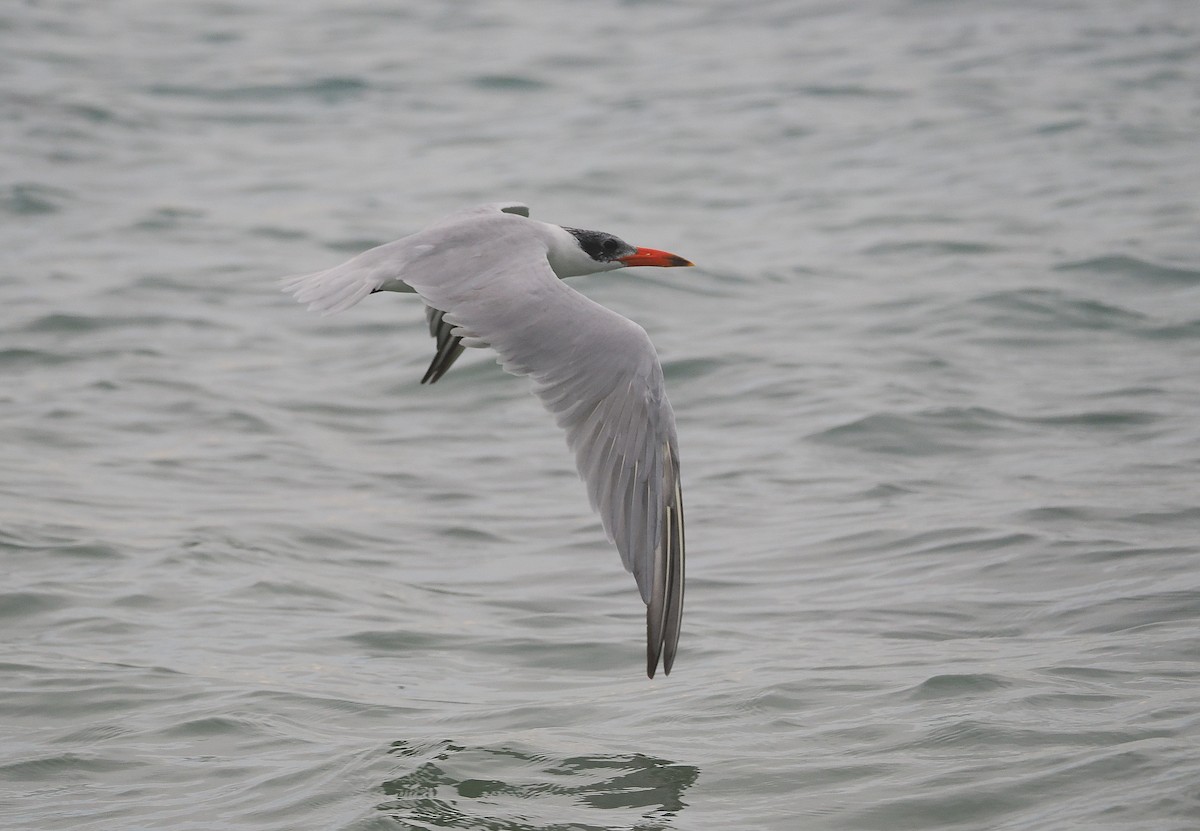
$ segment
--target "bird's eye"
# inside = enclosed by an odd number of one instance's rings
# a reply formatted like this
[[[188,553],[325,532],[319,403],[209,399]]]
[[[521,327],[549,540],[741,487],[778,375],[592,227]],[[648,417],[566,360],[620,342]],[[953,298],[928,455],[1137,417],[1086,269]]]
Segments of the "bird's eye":
[[[617,252],[619,248],[618,242],[612,238],[607,238],[602,245],[603,251],[607,254],[612,254]]]

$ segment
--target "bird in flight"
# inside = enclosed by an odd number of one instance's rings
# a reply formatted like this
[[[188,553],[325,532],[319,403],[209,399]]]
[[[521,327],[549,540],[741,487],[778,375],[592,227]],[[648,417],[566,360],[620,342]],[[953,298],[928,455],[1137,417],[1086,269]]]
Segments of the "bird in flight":
[[[527,205],[501,202],[458,211],[409,236],[366,251],[328,270],[285,278],[284,288],[311,310],[330,313],[347,309],[374,291],[414,292],[422,298],[437,351],[421,383],[437,383],[466,347],[492,347],[506,372],[531,377],[534,392],[564,431],[592,503],[626,567],[633,574],[647,609],[647,673],[652,679],[660,662],[669,675],[678,647],[684,591],[684,522],[676,430],[658,355],[641,326],[578,293],[561,281],[565,278],[631,266],[688,267],[693,263],[669,252],[636,247],[608,233],[559,226],[530,219]]]

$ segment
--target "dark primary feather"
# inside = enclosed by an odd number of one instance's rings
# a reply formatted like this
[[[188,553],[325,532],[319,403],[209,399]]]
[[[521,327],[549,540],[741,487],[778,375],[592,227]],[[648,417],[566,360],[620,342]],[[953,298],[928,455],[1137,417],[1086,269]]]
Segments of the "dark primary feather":
[[[651,600],[647,607],[647,675],[653,679],[661,656],[664,674],[670,674],[676,653],[681,626],[684,593],[685,547],[682,495],[678,472],[678,459],[668,446],[666,450],[666,481],[674,484],[665,502],[661,539],[654,566],[654,589]]]
[[[436,354],[420,383],[436,383],[454,363],[466,348],[461,345],[461,337],[451,335],[453,326],[444,321],[444,312],[427,306],[426,311],[430,332],[436,341]]]

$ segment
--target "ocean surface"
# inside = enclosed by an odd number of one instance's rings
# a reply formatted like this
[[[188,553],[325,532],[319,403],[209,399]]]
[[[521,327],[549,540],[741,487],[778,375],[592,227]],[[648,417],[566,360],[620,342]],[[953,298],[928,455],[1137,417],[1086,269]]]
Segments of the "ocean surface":
[[[7,831],[529,829],[1187,830],[1200,828],[1200,7],[1192,0],[517,2],[29,0],[0,9],[0,826]],[[683,639],[671,676],[644,677],[644,606],[589,506],[560,433],[521,380],[473,349],[434,387],[418,383],[434,351],[418,299],[382,294],[334,317],[312,315],[279,291],[279,277],[328,267],[466,205],[515,198],[544,220],[603,231],[695,260],[697,269],[633,269],[574,281],[580,291],[641,323],[659,348],[678,421],[690,551]]]

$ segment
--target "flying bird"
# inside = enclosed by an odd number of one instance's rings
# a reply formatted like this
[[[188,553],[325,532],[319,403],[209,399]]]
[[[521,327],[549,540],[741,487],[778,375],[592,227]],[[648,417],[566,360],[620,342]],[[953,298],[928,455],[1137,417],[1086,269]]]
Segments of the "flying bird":
[[[331,269],[284,279],[285,290],[310,309],[328,314],[350,308],[372,292],[387,291],[416,293],[423,301],[437,351],[421,383],[438,382],[466,347],[492,347],[506,372],[531,377],[534,392],[565,431],[591,502],[625,566],[633,574],[647,609],[647,673],[652,679],[660,662],[668,675],[675,659],[680,631],[684,589],[684,523],[675,422],[657,353],[645,331],[637,324],[571,289],[561,279],[631,266],[688,267],[693,263],[669,252],[636,247],[608,233],[559,226],[529,219],[529,207],[518,203],[496,203],[461,210],[409,236],[366,251]]]

